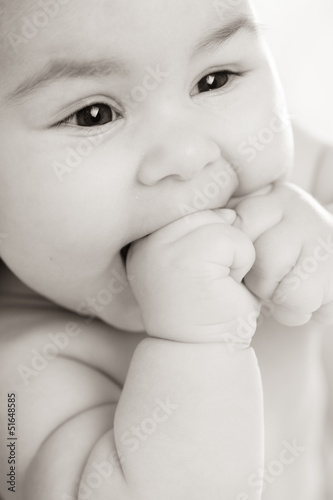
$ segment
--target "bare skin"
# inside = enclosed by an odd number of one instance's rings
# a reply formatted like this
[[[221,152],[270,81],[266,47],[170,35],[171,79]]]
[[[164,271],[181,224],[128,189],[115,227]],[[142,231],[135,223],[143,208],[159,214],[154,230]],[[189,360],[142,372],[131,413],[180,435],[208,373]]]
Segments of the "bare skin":
[[[233,319],[246,318],[257,306],[257,297],[268,298],[263,280],[240,283],[256,257],[251,244],[253,219],[247,228],[211,222],[217,211],[231,199],[250,195],[284,178],[292,164],[291,128],[284,118],[283,96],[264,45],[250,23],[223,47],[188,64],[188,47],[194,47],[199,30],[203,34],[219,24],[211,5],[200,2],[159,2],[164,15],[156,15],[156,1],[144,0],[145,20],[138,2],[99,5],[92,13],[89,2],[68,5],[55,23],[23,46],[15,58],[10,58],[1,89],[3,113],[0,128],[5,143],[1,153],[1,232],[9,235],[2,247],[2,258],[28,286],[57,303],[74,311],[89,313],[85,300],[121,283],[123,294],[114,292],[108,306],[95,305],[94,314],[110,325],[84,320],[55,308],[51,312],[29,307],[24,318],[14,314],[23,306],[3,304],[3,330],[10,333],[4,340],[3,365],[13,388],[20,388],[20,405],[25,418],[21,433],[35,439],[27,439],[21,453],[22,496],[27,499],[65,493],[76,495],[75,476],[86,487],[95,462],[112,454],[126,456],[125,481],[118,463],[111,482],[104,483],[95,495],[105,496],[104,487],[121,498],[184,498],[182,488],[201,499],[206,489],[197,470],[204,471],[216,499],[231,491],[233,496],[261,498],[257,471],[263,466],[262,439],[261,383],[253,350],[248,347],[256,327],[252,324],[244,350],[230,353],[222,335],[214,344],[208,324],[235,326]],[[270,319],[258,331],[254,344],[262,370],[265,401],[267,460],[279,459],[285,440],[298,443],[291,468],[290,449],[283,476],[275,481],[267,477],[266,498],[317,498],[319,487],[313,465],[317,459],[317,434],[321,412],[318,387],[317,327],[312,324],[290,330]],[[61,79],[26,95],[40,67],[30,65],[49,62],[51,55],[67,52],[76,60],[85,53],[91,62],[110,54],[110,46],[131,68],[131,77],[108,79],[106,72],[95,80]],[[159,390],[187,402],[178,415],[133,457],[122,441],[122,433],[147,416],[142,400],[155,399]],[[67,178],[56,178],[63,153],[76,146],[75,134],[82,138],[82,108],[91,121],[102,118],[100,147],[83,159],[77,171],[65,170]],[[65,322],[72,336],[66,354],[62,353],[39,374],[24,377],[17,366],[31,362],[31,349],[44,348],[45,330],[62,331]],[[158,67],[159,86],[140,104],[122,115],[114,94],[124,103],[132,89],[149,81],[145,77]],[[208,220],[194,231],[195,245],[182,221],[184,205]],[[192,199],[223,175],[229,180],[200,209]],[[290,239],[297,231],[305,248],[312,233],[303,233],[288,210]],[[213,235],[231,254],[216,253],[205,237],[211,224]],[[129,274],[127,283],[120,251],[130,242]],[[268,126],[275,128],[274,138],[263,147],[258,134]],[[178,306],[186,296],[197,320],[191,330],[191,316]],[[164,461],[160,446],[166,442],[174,452],[177,459]],[[170,266],[166,288],[159,255],[164,255]],[[221,315],[221,300],[232,297],[231,306]],[[323,233],[331,228],[329,219],[323,216],[320,220]],[[244,4],[237,13],[251,17],[250,6]],[[166,292],[164,305],[158,302],[160,284]],[[151,256],[155,279],[150,276],[146,256]],[[144,324],[150,337],[140,344]],[[143,477],[146,470],[155,478],[148,484]],[[318,288],[325,286],[326,273],[321,273]],[[212,278],[203,288],[203,271]],[[300,427],[300,414],[308,417],[304,427]],[[165,229],[175,245],[166,244]],[[54,462],[60,448],[64,461]],[[312,314],[312,302],[301,314]],[[285,275],[290,271],[290,263],[283,262]],[[140,276],[141,290],[131,278]],[[189,464],[185,476],[181,457]],[[297,316],[296,325],[310,319]],[[165,319],[180,321],[165,327]],[[174,259],[174,248],[179,252],[179,261]],[[163,305],[171,306],[165,317]],[[174,30],[166,33],[165,22]],[[210,305],[202,314],[202,303]],[[283,196],[278,205],[285,209]],[[207,412],[197,411],[199,403]],[[137,337],[125,331],[139,332]],[[47,408],[50,419],[42,413]]]
[[[258,359],[262,375],[265,405],[266,449],[266,464],[277,460],[284,448],[283,444],[286,440],[291,444],[295,438],[300,450],[294,460],[288,455],[291,462],[277,479],[267,471],[265,498],[274,500],[282,497],[293,499],[296,494],[311,499],[320,486],[317,482],[320,476],[320,440],[315,447],[317,433],[322,426],[323,412],[323,396],[320,379],[321,375],[318,325],[313,324],[305,328],[295,329],[280,328],[272,319],[267,319],[254,338],[253,343]],[[63,331],[65,321],[72,321],[82,326],[82,334],[59,354],[59,360],[65,359],[68,370],[72,364],[72,389],[76,403],[81,384],[86,397],[85,373],[94,380],[91,385],[90,406],[98,405],[109,401],[109,405],[91,417],[95,423],[99,422],[96,432],[100,434],[110,425],[119,396],[126,377],[130,359],[139,343],[146,335],[123,335],[96,321],[88,326],[78,317],[62,311],[24,286],[10,273],[2,268],[2,300],[1,321],[2,341],[7,348],[4,352],[10,352],[12,379],[17,385],[18,373],[12,360],[16,358],[22,363],[22,348],[29,350],[29,341],[32,346],[45,345],[45,330],[56,332]],[[29,375],[26,380],[29,384],[27,405],[33,397],[29,391],[38,389],[38,381],[49,372],[51,382],[57,362],[51,361],[45,371],[36,377]],[[321,156],[322,146],[313,141],[311,162]],[[32,457],[34,450],[26,450],[21,446],[21,459]],[[303,133],[296,131],[296,145],[302,146]],[[74,475],[80,476],[82,465],[79,461],[76,471],[71,467]],[[82,443],[82,460],[89,454]],[[14,333],[23,339],[20,343],[13,341]],[[61,380],[54,387],[54,391],[61,391]],[[39,429],[43,420],[39,424],[29,428],[29,434],[34,429]],[[24,404],[23,396],[25,391],[20,390],[20,403]],[[304,473],[309,468],[308,480],[304,482]],[[302,168],[311,168],[309,164],[302,162]],[[61,420],[64,415],[56,413],[55,418]],[[41,399],[39,405],[51,404]],[[34,308],[31,308],[31,297],[35,300]],[[297,162],[295,172],[296,179],[299,171]],[[57,406],[66,409],[65,403]],[[60,402],[60,394],[54,400]],[[305,422],[300,428],[300,419]],[[101,380],[105,389],[101,391]],[[64,366],[60,364],[59,369],[64,370]],[[27,332],[28,324],[33,325]],[[12,299],[7,299],[9,291]],[[67,406],[67,411],[74,411]],[[49,422],[51,428],[55,423]],[[100,378],[101,371],[105,375]],[[90,358],[93,351],[94,359]],[[96,402],[96,392],[99,398]]]

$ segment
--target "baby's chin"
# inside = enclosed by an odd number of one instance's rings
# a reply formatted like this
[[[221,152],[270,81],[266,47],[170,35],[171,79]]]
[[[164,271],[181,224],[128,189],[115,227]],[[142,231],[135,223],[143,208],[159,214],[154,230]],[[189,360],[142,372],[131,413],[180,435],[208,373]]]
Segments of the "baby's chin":
[[[108,279],[104,281],[104,285],[94,297],[93,314],[107,324],[117,329],[130,332],[136,332],[141,333],[145,331],[141,314],[140,308],[133,293],[131,285],[131,280],[136,278],[127,275],[126,268],[126,258],[130,245],[128,244],[120,250],[112,261],[112,264],[107,273]]]

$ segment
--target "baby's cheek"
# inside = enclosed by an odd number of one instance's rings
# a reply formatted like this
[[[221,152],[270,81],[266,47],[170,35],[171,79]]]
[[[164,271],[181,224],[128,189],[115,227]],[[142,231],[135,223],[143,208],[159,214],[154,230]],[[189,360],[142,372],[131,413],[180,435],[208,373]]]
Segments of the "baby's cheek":
[[[267,61],[261,70],[255,71],[247,77],[247,84],[242,86],[236,104],[233,108],[233,115],[228,116],[232,125],[228,136],[229,142],[229,153],[234,167],[237,171],[239,179],[239,187],[236,194],[238,196],[246,195],[260,189],[282,177],[291,169],[293,158],[293,141],[291,124],[280,84]]]
[[[291,170],[293,162],[293,140],[291,126],[287,118],[283,119],[277,114],[273,114],[267,121],[253,130],[253,133],[244,138],[236,145],[235,164],[239,179],[239,187],[235,196],[242,196],[258,190],[279,179],[281,180],[285,178]]]

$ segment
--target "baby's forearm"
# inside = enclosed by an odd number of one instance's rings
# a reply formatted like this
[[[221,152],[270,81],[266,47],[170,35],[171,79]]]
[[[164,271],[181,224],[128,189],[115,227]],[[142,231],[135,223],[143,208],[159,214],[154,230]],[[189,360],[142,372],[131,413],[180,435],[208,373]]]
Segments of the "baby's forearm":
[[[185,344],[152,338],[142,342],[135,352],[116,413],[114,429],[115,450],[120,459],[127,492],[122,496],[116,496],[120,500],[182,500],[189,498],[196,500],[207,498],[214,500],[244,498],[249,487],[248,483],[249,477],[263,465],[263,413],[261,381],[255,353],[251,348],[234,352],[228,346],[221,344]],[[261,498],[260,492],[252,488],[248,495],[252,500]],[[112,493],[115,483],[111,477],[109,485],[104,484],[113,499]]]
[[[109,488],[119,500],[218,500],[261,499],[261,491],[248,485],[250,478],[263,464],[263,410],[260,374],[254,352],[249,346],[251,338],[244,339],[235,346],[227,343],[227,339],[238,339],[239,320],[257,311],[257,301],[243,285],[242,280],[253,264],[255,254],[251,240],[231,225],[235,218],[235,213],[229,219],[223,211],[206,211],[179,220],[132,244],[127,257],[127,272],[135,278],[131,283],[149,336],[136,349],[116,411],[113,434],[114,448],[120,460],[117,477],[122,477],[126,487],[121,497],[111,480]]]

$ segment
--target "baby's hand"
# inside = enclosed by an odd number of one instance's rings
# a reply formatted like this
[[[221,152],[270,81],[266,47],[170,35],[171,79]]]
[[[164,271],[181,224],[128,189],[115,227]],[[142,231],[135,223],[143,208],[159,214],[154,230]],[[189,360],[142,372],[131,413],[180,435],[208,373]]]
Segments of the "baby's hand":
[[[262,300],[271,300],[274,307],[273,315],[280,323],[290,326],[303,325],[312,318],[325,323],[333,323],[333,216],[306,192],[291,184],[276,183],[269,194],[249,197],[242,200],[234,207],[238,215],[235,226],[245,232],[254,243],[256,254],[255,264],[244,280],[249,290]]]
[[[135,278],[130,282],[141,309],[148,335],[176,341],[193,343],[212,342],[240,343],[239,348],[248,346],[255,331],[254,326],[246,337],[237,334],[237,328],[241,319],[245,320],[259,310],[257,301],[241,282],[253,264],[255,255],[252,243],[243,233],[231,225],[235,219],[234,211],[222,210],[206,211],[187,216],[166,226],[152,234],[136,242],[131,246],[127,260],[128,273]]]

